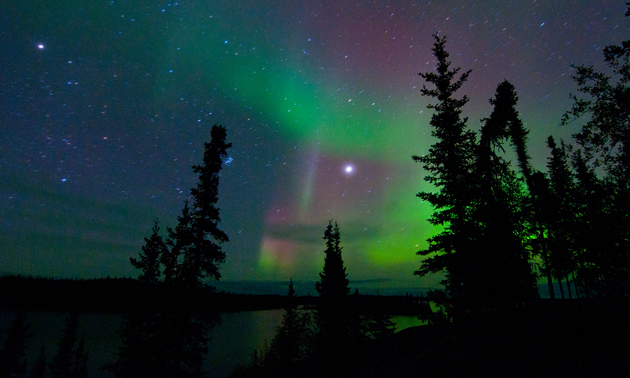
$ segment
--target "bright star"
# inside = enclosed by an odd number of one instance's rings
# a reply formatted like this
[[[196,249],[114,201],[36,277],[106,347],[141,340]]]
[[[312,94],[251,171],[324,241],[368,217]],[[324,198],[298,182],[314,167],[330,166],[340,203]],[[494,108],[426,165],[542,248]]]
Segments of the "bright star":
[[[352,173],[354,169],[353,166],[349,165],[348,164],[345,168],[345,172],[348,173]]]
[[[44,49],[45,46],[42,44],[38,44],[37,48],[38,47],[40,49]]]

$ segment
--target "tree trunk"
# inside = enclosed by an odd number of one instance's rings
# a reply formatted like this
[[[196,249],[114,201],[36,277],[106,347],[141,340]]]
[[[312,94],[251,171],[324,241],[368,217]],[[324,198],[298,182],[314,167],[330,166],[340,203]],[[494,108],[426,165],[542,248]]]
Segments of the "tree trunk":
[[[574,285],[574,287],[576,294],[576,299],[579,299],[580,297],[578,286],[575,277],[575,272],[572,272],[572,281]]]
[[[562,286],[562,281],[561,277],[557,277],[557,278],[559,285],[559,289],[561,294],[561,298],[564,299],[565,299],[564,292],[564,290]]]
[[[569,300],[570,299],[572,299],[572,295],[570,283],[569,277],[568,273],[566,277],[565,275],[565,281],[567,285],[568,293]]]
[[[549,291],[550,299],[555,300],[555,294],[553,286],[553,282],[549,260],[547,255],[546,242],[542,228],[540,225],[538,225],[540,238],[542,239],[541,247],[542,249],[542,254],[543,262],[545,266],[545,270]]]

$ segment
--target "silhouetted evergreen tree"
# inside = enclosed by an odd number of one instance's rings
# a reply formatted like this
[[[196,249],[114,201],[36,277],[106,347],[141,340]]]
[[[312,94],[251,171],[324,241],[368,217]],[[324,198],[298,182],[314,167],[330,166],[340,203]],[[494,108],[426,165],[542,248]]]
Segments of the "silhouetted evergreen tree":
[[[549,204],[549,221],[548,228],[549,232],[550,264],[553,276],[558,280],[561,295],[564,299],[564,290],[562,284],[562,279],[566,282],[569,295],[571,298],[571,291],[569,277],[575,270],[576,240],[577,224],[575,200],[575,182],[569,166],[567,146],[561,140],[561,145],[557,146],[553,137],[549,136],[547,143],[551,151],[551,155],[548,160],[548,166],[552,199]]]
[[[76,352],[75,345],[77,340],[80,315],[79,313],[73,312],[65,320],[65,326],[63,330],[62,336],[57,353],[54,357],[52,362],[49,367],[50,369],[52,378],[66,378],[71,377],[74,371],[76,359]]]
[[[227,149],[231,147],[231,143],[226,143],[226,128],[214,125],[211,130],[211,141],[204,144],[204,156],[202,165],[193,166],[193,171],[199,174],[199,180],[196,186],[192,188],[190,205],[186,202],[179,223],[174,232],[169,232],[169,242],[174,256],[182,258],[176,268],[175,287],[188,290],[202,288],[205,278],[220,279],[219,264],[223,262],[225,257],[220,244],[228,241],[228,236],[217,227],[220,220],[219,210],[216,206],[219,192],[219,174],[222,167],[223,159],[227,157]],[[180,369],[190,375],[197,376],[202,375],[203,356],[208,352],[209,331],[220,321],[218,313],[211,314],[206,311],[202,312],[191,307],[192,303],[183,296],[181,303],[175,304],[178,310],[161,319],[161,327],[169,330],[163,345],[168,345],[171,349],[169,362],[175,370]]]
[[[541,257],[540,270],[547,280],[548,288],[551,299],[555,299],[555,293],[553,283],[553,272],[550,253],[548,225],[552,222],[553,215],[551,211],[554,199],[551,191],[549,179],[544,172],[536,170],[532,173],[531,178],[528,183],[528,187],[530,192],[530,201],[532,229],[532,236],[530,242],[535,254]]]
[[[168,237],[166,243],[169,248],[162,253],[161,261],[164,266],[164,282],[168,285],[172,285],[183,286],[182,281],[181,268],[181,257],[188,248],[191,248],[194,242],[194,232],[192,228],[193,216],[190,209],[188,197],[184,202],[184,206],[181,214],[178,218],[178,224],[174,229],[168,228]]]
[[[515,151],[521,175],[526,185],[528,193],[524,193],[520,222],[522,229],[520,235],[521,240],[530,240],[526,244],[534,251],[527,253],[540,256],[542,260],[541,272],[547,279],[550,296],[554,298],[553,282],[550,259],[546,225],[545,221],[549,216],[549,210],[547,206],[551,202],[549,183],[543,172],[533,171],[530,162],[530,157],[527,151],[527,144],[529,131],[525,129],[516,108],[518,98],[514,87],[506,81],[499,85],[497,92],[503,92],[501,99],[496,98],[493,103],[495,107],[492,114],[493,122],[507,126],[507,132]],[[505,131],[500,131],[499,135],[505,138]]]
[[[333,356],[339,356],[352,341],[355,323],[354,315],[349,307],[347,296],[350,291],[349,282],[342,258],[342,248],[340,244],[340,231],[337,223],[333,224],[330,220],[322,238],[326,241],[326,246],[323,270],[320,274],[320,281],[316,283],[316,289],[319,294],[319,300],[317,306],[316,320],[318,325],[317,346],[318,352]]]
[[[314,334],[310,312],[302,312],[298,311],[295,293],[292,278],[289,284],[282,324],[277,328],[277,332],[270,344],[267,351],[262,350],[255,352],[254,356],[259,362],[253,360],[251,365],[260,367],[263,366],[278,372],[282,371],[284,375],[289,375],[293,364],[311,355]]]
[[[227,149],[233,145],[225,142],[226,136],[226,128],[214,125],[211,130],[211,141],[204,144],[204,156],[202,165],[193,166],[193,171],[199,174],[199,180],[196,186],[191,189],[192,203],[192,224],[193,238],[192,243],[183,252],[183,259],[180,271],[181,279],[186,286],[193,287],[199,287],[205,278],[220,279],[221,275],[217,266],[224,261],[225,255],[221,248],[220,244],[229,241],[228,236],[217,227],[220,220],[219,210],[216,206],[219,192],[219,174],[222,167],[223,159],[227,157]]]
[[[437,62],[437,72],[428,72],[419,74],[428,82],[434,85],[435,89],[428,89],[425,84],[420,92],[424,95],[437,99],[437,104],[431,104],[427,107],[435,110],[430,122],[433,136],[437,138],[437,142],[431,147],[427,155],[413,156],[413,160],[422,164],[427,174],[424,179],[439,190],[417,193],[418,197],[431,203],[435,210],[429,221],[432,225],[444,227],[442,232],[428,239],[429,248],[416,254],[429,257],[424,259],[420,268],[415,274],[422,276],[432,273],[445,273],[443,282],[449,302],[449,306],[454,306],[463,311],[472,303],[463,303],[474,295],[471,282],[478,278],[474,268],[475,256],[471,255],[471,239],[476,232],[475,227],[469,219],[475,194],[474,168],[476,147],[475,134],[466,127],[467,118],[461,118],[462,107],[469,101],[467,96],[457,99],[453,97],[470,75],[470,71],[465,72],[455,79],[461,68],[450,69],[449,53],[444,48],[446,40],[434,34],[435,42],[432,50]],[[451,307],[448,315],[454,315],[456,311]]]
[[[156,219],[152,230],[153,232],[150,238],[145,238],[145,244],[142,248],[143,253],[140,254],[140,261],[132,257],[130,259],[131,264],[136,268],[142,270],[142,272],[138,278],[139,281],[152,284],[158,282],[160,275],[160,257],[169,251],[166,251],[167,247],[159,233],[159,221]]]
[[[297,307],[292,278],[290,281],[286,300],[287,300],[282,323],[277,330],[277,334],[272,341],[271,348],[275,356],[273,357],[283,364],[294,362],[300,358],[300,350],[304,333]]]
[[[613,75],[598,72],[591,66],[576,66],[577,74],[573,77],[584,97],[573,96],[573,108],[563,116],[563,124],[588,117],[580,132],[573,136],[583,151],[580,158],[584,162],[575,161],[582,166],[575,166],[575,170],[581,170],[580,178],[588,180],[585,170],[589,165],[600,168],[603,176],[601,182],[603,198],[601,204],[605,217],[596,219],[605,221],[607,240],[597,235],[602,244],[598,246],[601,252],[596,253],[590,251],[582,256],[589,259],[597,255],[597,261],[584,261],[583,266],[591,266],[590,273],[594,272],[592,264],[604,264],[597,267],[598,278],[592,282],[597,282],[598,289],[591,288],[591,294],[601,296],[627,296],[630,292],[630,204],[630,41],[623,41],[621,45],[608,45],[604,50],[604,59]],[[599,225],[593,224],[589,227],[593,230]]]
[[[529,253],[524,242],[526,233],[523,226],[524,220],[525,195],[522,185],[510,167],[510,162],[497,154],[496,149],[504,150],[501,144],[518,133],[517,139],[523,139],[525,132],[515,107],[518,98],[512,84],[504,80],[497,88],[495,98],[489,101],[495,107],[489,118],[485,119],[477,152],[476,174],[478,182],[478,195],[473,208],[471,221],[477,224],[477,231],[469,248],[475,257],[475,273],[479,278],[468,283],[473,289],[466,292],[477,294],[468,300],[469,310],[476,311],[512,303],[520,303],[530,301],[537,297],[536,278],[532,271],[529,261]],[[521,144],[515,144],[518,153],[524,154]],[[521,170],[528,170],[521,163]]]
[[[211,142],[205,143],[203,164],[193,166],[193,171],[199,174],[199,182],[191,191],[191,200],[186,199],[175,229],[168,228],[168,237],[164,244],[159,244],[159,239],[154,243],[160,251],[159,262],[163,266],[164,286],[170,297],[157,305],[158,310],[143,310],[127,315],[120,331],[123,344],[118,350],[116,362],[104,368],[118,377],[154,376],[184,377],[199,377],[204,375],[202,369],[203,359],[208,350],[209,332],[220,320],[219,314],[194,303],[195,295],[204,290],[204,280],[208,278],[220,279],[219,266],[224,260],[225,256],[219,244],[228,241],[227,235],[218,228],[219,210],[216,206],[218,198],[219,173],[222,166],[222,159],[227,156],[226,150],[232,145],[225,142],[226,132],[224,127],[214,125],[211,130]],[[152,263],[141,266],[143,271],[153,269]],[[154,235],[158,234],[155,225]]]
[[[31,336],[30,327],[27,321],[27,313],[24,311],[19,311],[16,315],[7,330],[7,336],[0,351],[0,377],[24,377],[26,373],[26,366],[27,362],[25,353],[26,347],[26,340]]]

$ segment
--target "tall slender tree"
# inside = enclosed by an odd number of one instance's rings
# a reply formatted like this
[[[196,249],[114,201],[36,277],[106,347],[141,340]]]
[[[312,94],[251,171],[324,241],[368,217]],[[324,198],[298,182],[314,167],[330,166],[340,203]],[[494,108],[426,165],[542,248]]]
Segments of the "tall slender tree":
[[[498,85],[495,97],[489,101],[494,107],[493,111],[482,127],[480,141],[477,151],[476,177],[478,181],[477,198],[473,206],[472,219],[478,230],[470,247],[476,257],[476,265],[470,266],[476,268],[477,280],[473,280],[468,284],[476,288],[471,292],[476,310],[505,304],[509,302],[516,303],[529,302],[537,296],[536,279],[529,262],[529,254],[524,241],[525,232],[523,228],[525,195],[522,184],[510,167],[510,162],[495,152],[514,133],[515,128],[521,136],[524,132],[515,107],[517,98],[515,89],[511,83],[504,81]]]
[[[529,240],[529,247],[534,250],[530,253],[538,256],[542,259],[541,270],[542,274],[547,278],[548,288],[551,298],[555,298],[553,284],[546,225],[543,220],[549,217],[548,205],[551,201],[550,196],[549,182],[544,173],[532,169],[530,161],[531,159],[527,151],[527,144],[529,131],[524,127],[516,107],[518,99],[515,89],[509,82],[505,81],[498,86],[497,93],[503,92],[501,99],[497,98],[491,103],[495,106],[492,117],[498,123],[507,125],[507,133],[516,154],[520,172],[529,193],[525,198],[521,221],[521,225],[525,226],[521,238]]]
[[[226,150],[232,145],[225,142],[226,128],[216,125],[211,128],[211,141],[204,145],[203,164],[193,166],[193,171],[199,174],[199,180],[195,188],[191,189],[190,200],[186,199],[175,229],[168,228],[168,239],[162,244],[157,236],[147,239],[147,248],[140,261],[133,265],[143,270],[141,278],[155,280],[159,276],[154,270],[156,260],[152,250],[160,250],[158,261],[163,267],[164,287],[170,295],[158,307],[158,311],[141,310],[128,315],[120,330],[123,345],[118,350],[118,361],[105,367],[117,377],[155,376],[188,377],[203,377],[203,359],[208,350],[209,332],[220,320],[219,314],[195,303],[196,294],[212,292],[204,287],[206,278],[220,279],[219,265],[226,258],[219,244],[228,241],[227,235],[218,228],[219,210],[216,206],[218,199],[219,174],[222,167],[222,161],[227,155]],[[159,231],[155,223],[154,236]]]
[[[159,221],[157,218],[152,229],[152,234],[149,238],[145,238],[145,244],[142,248],[142,252],[139,260],[133,257],[129,258],[131,263],[135,268],[143,270],[142,271],[138,278],[139,281],[151,284],[157,283],[160,277],[160,256],[164,255],[167,251],[167,247],[159,233]]]
[[[471,284],[476,277],[469,264],[475,261],[474,256],[470,255],[470,241],[475,232],[473,223],[469,222],[475,191],[470,189],[475,185],[474,172],[476,145],[476,136],[466,127],[467,118],[461,118],[462,107],[469,101],[467,95],[459,99],[453,97],[467,79],[471,71],[464,72],[455,80],[461,68],[450,69],[449,53],[445,49],[446,39],[434,34],[435,42],[432,50],[437,62],[436,72],[428,72],[418,74],[436,87],[430,90],[424,84],[421,93],[425,96],[437,99],[437,103],[428,105],[428,108],[436,110],[431,119],[432,135],[438,139],[426,155],[412,157],[415,162],[420,162],[427,173],[424,180],[436,187],[438,191],[426,191],[418,193],[418,197],[431,203],[435,210],[429,221],[434,225],[443,227],[443,231],[429,239],[429,248],[416,253],[425,257],[419,270],[414,273],[421,276],[433,273],[444,273],[446,278],[442,282],[450,305],[463,310],[471,303],[464,303],[470,296]],[[454,315],[455,309],[451,307],[448,315]]]
[[[191,189],[192,205],[191,211],[192,217],[191,227],[193,240],[190,246],[184,251],[181,269],[181,278],[185,285],[192,287],[199,287],[205,278],[220,279],[221,276],[218,265],[224,261],[225,255],[220,245],[229,240],[225,232],[217,228],[220,220],[219,209],[217,205],[219,193],[219,174],[222,168],[223,161],[227,156],[227,149],[231,147],[232,143],[226,143],[226,128],[214,125],[211,130],[211,141],[205,143],[203,164],[193,166],[193,171],[199,175],[199,180],[196,186]]]
[[[331,219],[325,231],[323,238],[326,242],[325,256],[323,269],[320,275],[320,281],[316,283],[316,289],[319,294],[316,317],[318,328],[318,349],[320,353],[324,353],[330,356],[339,356],[341,352],[345,350],[351,340],[351,315],[346,296],[350,293],[349,282],[342,258],[342,248],[340,244],[340,232],[337,222],[333,224]]]

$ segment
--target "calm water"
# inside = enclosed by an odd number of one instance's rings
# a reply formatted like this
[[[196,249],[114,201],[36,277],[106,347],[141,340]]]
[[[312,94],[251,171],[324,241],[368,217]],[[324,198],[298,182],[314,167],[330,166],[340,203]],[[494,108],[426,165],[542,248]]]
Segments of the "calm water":
[[[211,331],[210,351],[206,360],[206,370],[212,372],[213,377],[224,377],[230,374],[235,366],[248,364],[254,350],[268,342],[274,337],[276,329],[281,323],[284,310],[275,310],[244,312],[222,314],[222,324]],[[99,370],[104,364],[114,361],[116,349],[120,342],[118,338],[117,331],[122,319],[122,315],[100,314],[87,314],[80,316],[79,337],[84,336],[89,352],[88,367],[90,371],[90,377],[111,377],[107,373]],[[34,334],[27,342],[27,363],[29,368],[36,362],[42,345],[46,345],[47,361],[51,362],[59,343],[66,313],[41,312],[39,313],[29,313],[28,321]],[[423,323],[413,316],[397,316],[391,318],[397,326],[397,331]],[[3,343],[6,336],[6,329],[15,315],[15,312],[0,311],[0,339]]]

